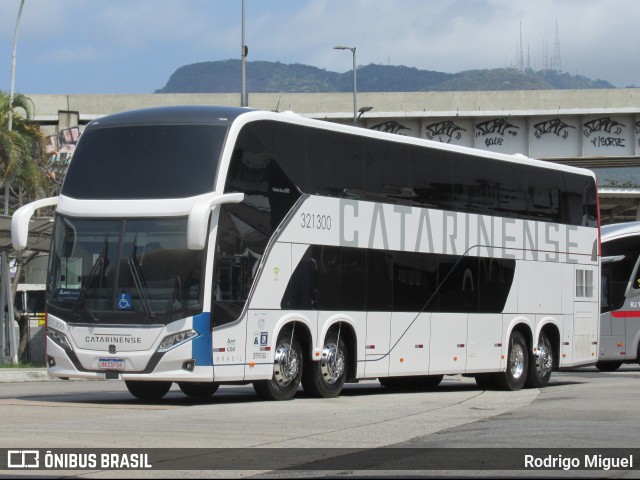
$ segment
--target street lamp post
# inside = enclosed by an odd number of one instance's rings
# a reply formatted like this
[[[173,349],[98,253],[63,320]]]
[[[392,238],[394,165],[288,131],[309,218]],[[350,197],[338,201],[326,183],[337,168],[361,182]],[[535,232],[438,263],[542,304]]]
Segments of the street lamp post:
[[[248,107],[248,101],[246,87],[246,59],[248,52],[248,48],[245,44],[245,0],[242,0],[242,43],[241,60],[242,72],[241,105],[243,107]]]
[[[9,354],[14,364],[18,364],[18,339],[13,320],[13,301],[10,277],[9,272],[9,262],[8,251],[3,251],[2,256],[1,280],[2,288],[0,295],[0,315],[5,315],[0,325],[1,332],[0,337],[0,358],[4,357],[5,337],[5,323],[9,321]],[[16,22],[13,41],[10,88],[8,111],[8,132],[12,131],[13,116],[12,111],[12,106],[14,94],[15,72],[17,45],[18,31],[19,23],[25,0],[21,0]],[[9,204],[9,191],[8,180],[4,180],[6,181],[4,193],[4,214],[8,216]],[[6,305],[8,312],[4,313]]]
[[[17,50],[18,27],[25,0],[21,0],[16,22],[14,33],[13,44],[11,69],[10,90],[9,94],[8,117],[8,132],[12,131],[13,116],[12,107],[14,94],[15,76],[15,70]],[[4,191],[4,216],[8,215],[9,205],[9,192],[8,179]]]
[[[354,126],[357,126],[358,113],[357,108],[357,97],[356,74],[356,47],[351,47],[340,45],[334,47],[334,49],[341,50],[349,50],[352,52],[353,62],[353,114]]]
[[[17,45],[18,31],[19,23],[25,0],[21,0],[16,22],[13,41],[12,59],[11,70],[10,92],[9,101],[8,124],[8,131],[11,132],[12,130],[12,105],[14,93],[15,75],[16,55],[17,49]],[[5,215],[8,214],[5,210]]]
[[[358,109],[358,113],[359,113],[356,120],[356,127],[358,124],[358,122],[364,113],[365,113],[372,110],[374,108],[370,106],[366,106]]]

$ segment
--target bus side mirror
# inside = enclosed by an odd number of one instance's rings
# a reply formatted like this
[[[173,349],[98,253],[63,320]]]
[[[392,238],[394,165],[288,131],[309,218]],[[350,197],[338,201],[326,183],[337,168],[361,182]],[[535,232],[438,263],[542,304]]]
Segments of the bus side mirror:
[[[208,233],[209,216],[213,207],[226,203],[241,203],[244,199],[244,193],[228,193],[198,202],[191,208],[188,219],[187,232],[187,247],[191,250],[202,250],[205,246]]]
[[[35,210],[45,207],[57,205],[59,196],[37,200],[21,207],[12,215],[11,232],[13,247],[17,250],[23,250],[28,246],[29,224]]]

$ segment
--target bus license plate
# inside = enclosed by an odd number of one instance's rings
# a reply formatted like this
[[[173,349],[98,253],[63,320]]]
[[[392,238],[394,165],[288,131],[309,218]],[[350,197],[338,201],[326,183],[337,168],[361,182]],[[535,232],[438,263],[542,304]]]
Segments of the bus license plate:
[[[105,369],[110,369],[123,370],[125,366],[124,359],[120,358],[99,358],[98,368]]]

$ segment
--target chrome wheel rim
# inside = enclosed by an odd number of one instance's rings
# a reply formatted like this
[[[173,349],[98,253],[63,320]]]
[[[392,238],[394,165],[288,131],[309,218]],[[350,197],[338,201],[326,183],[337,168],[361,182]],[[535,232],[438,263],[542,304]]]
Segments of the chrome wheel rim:
[[[525,355],[524,350],[520,344],[513,343],[511,353],[509,358],[510,372],[514,379],[519,379],[523,375],[524,371],[525,359]]]
[[[322,377],[325,383],[330,385],[336,383],[343,375],[345,368],[345,356],[343,351],[338,349],[337,345],[334,343],[327,343],[323,350],[321,360],[320,359]]]
[[[537,350],[536,367],[538,375],[542,377],[548,374],[552,369],[553,361],[552,352],[548,345],[544,342],[539,345]]]
[[[291,346],[287,343],[281,343],[278,347],[275,353],[274,366],[274,377],[277,383],[282,386],[285,387],[295,380],[300,371],[300,360],[297,351],[291,348]]]

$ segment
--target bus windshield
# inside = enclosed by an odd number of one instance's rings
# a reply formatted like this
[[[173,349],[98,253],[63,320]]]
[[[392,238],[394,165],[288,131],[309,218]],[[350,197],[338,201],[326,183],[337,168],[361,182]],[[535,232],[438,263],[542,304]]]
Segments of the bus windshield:
[[[605,239],[602,244],[602,249],[603,255],[601,269],[602,290],[601,297],[601,313],[604,313],[622,308],[624,304],[639,254],[638,239],[637,235],[611,240]],[[633,282],[632,287],[637,290],[639,287],[638,282]]]
[[[139,199],[184,198],[199,195],[213,191],[218,164],[228,127],[220,125],[175,125],[147,125],[87,128],[80,141],[66,175],[61,194],[75,199]]]
[[[51,311],[70,322],[105,321],[125,322],[129,319],[138,323],[142,318],[154,323],[164,323],[189,313],[197,313],[201,308],[201,274],[204,262],[203,251],[188,250],[186,244],[187,218],[129,219],[75,219],[58,216],[54,229],[51,253],[51,262],[47,286],[47,300]]]

